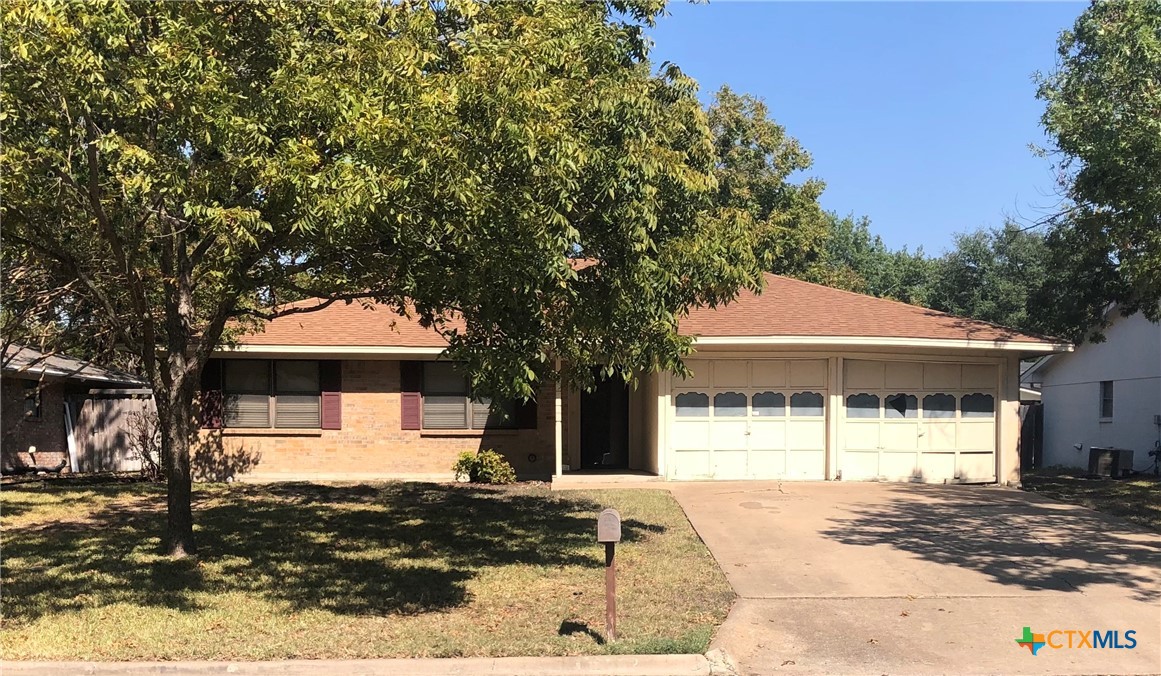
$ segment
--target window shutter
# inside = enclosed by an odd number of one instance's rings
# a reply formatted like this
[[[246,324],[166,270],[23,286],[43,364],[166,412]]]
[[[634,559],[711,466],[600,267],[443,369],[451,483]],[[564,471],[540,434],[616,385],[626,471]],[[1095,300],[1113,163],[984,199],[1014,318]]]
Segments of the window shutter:
[[[516,423],[516,427],[520,429],[537,429],[537,402],[533,399],[529,399],[522,402],[517,402],[515,415]]]
[[[199,402],[200,406],[200,422],[202,428],[218,429],[222,427],[222,406],[223,402],[222,383],[222,372],[221,359],[210,359],[204,364],[201,374],[201,381]]]
[[[401,361],[400,366],[401,402],[401,430],[421,430],[422,410],[422,396],[421,392],[422,374],[422,362],[410,361]]]
[[[320,386],[321,390],[321,429],[337,430],[342,428],[342,362],[338,360],[319,361]]]

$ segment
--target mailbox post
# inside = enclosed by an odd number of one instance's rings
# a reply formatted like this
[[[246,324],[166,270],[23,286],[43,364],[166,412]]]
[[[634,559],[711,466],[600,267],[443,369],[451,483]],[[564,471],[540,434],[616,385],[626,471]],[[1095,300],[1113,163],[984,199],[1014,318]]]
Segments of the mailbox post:
[[[597,541],[605,545],[606,614],[606,635],[607,641],[612,642],[616,640],[616,587],[615,544],[621,540],[621,518],[617,510],[610,508],[602,511],[598,518],[597,531]]]

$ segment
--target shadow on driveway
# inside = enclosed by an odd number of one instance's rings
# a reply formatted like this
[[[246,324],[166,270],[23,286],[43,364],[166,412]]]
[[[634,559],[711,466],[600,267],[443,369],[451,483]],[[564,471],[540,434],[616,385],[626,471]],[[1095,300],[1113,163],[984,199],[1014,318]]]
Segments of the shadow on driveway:
[[[1141,601],[1156,601],[1161,597],[1158,582],[1161,571],[1161,537],[1120,520],[1093,511],[1004,490],[972,487],[901,485],[880,487],[890,493],[877,503],[853,503],[820,534],[841,544],[870,547],[884,545],[928,561],[978,571],[997,583],[1027,590],[1084,591],[1097,585],[1116,585]]]

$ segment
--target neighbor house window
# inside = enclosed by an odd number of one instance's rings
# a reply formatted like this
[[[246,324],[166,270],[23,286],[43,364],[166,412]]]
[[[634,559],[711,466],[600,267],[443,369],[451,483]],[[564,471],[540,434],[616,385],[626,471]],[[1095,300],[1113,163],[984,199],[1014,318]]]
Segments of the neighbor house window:
[[[1114,396],[1113,381],[1100,381],[1100,419],[1111,419],[1113,416]]]
[[[247,428],[319,428],[321,423],[319,363],[315,361],[285,360],[231,360],[223,360],[223,423],[226,427]]]
[[[458,370],[457,365],[449,362],[424,362],[422,388],[423,400],[422,427],[426,429],[441,430],[500,428],[516,428],[515,404],[510,400],[496,400],[473,396],[467,377]]]
[[[41,397],[39,383],[34,381],[24,381],[24,393],[23,408],[25,420],[40,420],[42,416]]]

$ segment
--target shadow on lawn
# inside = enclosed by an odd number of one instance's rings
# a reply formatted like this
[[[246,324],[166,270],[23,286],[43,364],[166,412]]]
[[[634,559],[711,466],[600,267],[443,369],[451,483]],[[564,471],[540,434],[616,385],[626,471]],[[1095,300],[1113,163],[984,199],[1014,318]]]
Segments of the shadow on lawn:
[[[1152,602],[1161,597],[1158,581],[1161,570],[1161,545],[1157,539],[1113,518],[1091,511],[1074,509],[1011,492],[967,487],[903,485],[884,487],[899,496],[883,503],[854,507],[852,516],[832,519],[833,526],[821,534],[843,544],[892,547],[936,563],[979,571],[997,582],[1030,590],[1084,591],[1089,585],[1116,584],[1130,590],[1136,598]],[[917,495],[925,495],[927,499],[916,500]]]
[[[351,615],[413,614],[449,609],[471,601],[465,584],[483,567],[513,565],[600,567],[604,561],[595,545],[595,516],[602,506],[590,500],[491,488],[401,482],[379,486],[329,486],[303,483],[266,486],[233,486],[220,492],[195,490],[200,556],[195,559],[174,561],[155,556],[164,521],[163,504],[155,495],[146,508],[131,499],[141,493],[121,486],[102,493],[126,497],[91,513],[84,520],[5,529],[3,576],[6,621],[27,622],[45,614],[121,602],[186,610],[198,607],[196,592],[246,592],[289,603],[294,609],[323,609]],[[623,523],[624,541],[634,541],[665,527],[628,520]]]

